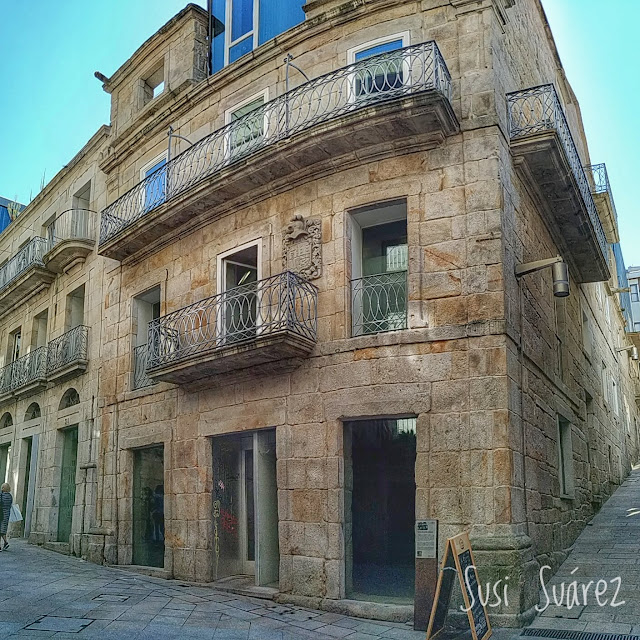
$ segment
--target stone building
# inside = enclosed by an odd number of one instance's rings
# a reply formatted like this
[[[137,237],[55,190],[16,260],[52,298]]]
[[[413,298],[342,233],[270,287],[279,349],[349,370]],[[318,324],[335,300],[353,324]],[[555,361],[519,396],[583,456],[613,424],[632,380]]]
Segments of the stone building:
[[[530,619],[538,599],[538,571],[542,563],[557,567],[583,526],[626,475],[638,454],[638,374],[618,297],[618,273],[611,246],[619,242],[611,189],[596,182],[576,98],[569,87],[539,0],[476,0],[259,2],[214,2],[215,19],[190,4],[139,48],[103,85],[112,98],[110,126],[103,128],[22,214],[23,223],[0,237],[13,256],[65,209],[99,211],[100,234],[84,233],[95,218],[70,215],[71,239],[44,244],[49,253],[24,272],[38,274],[30,288],[0,290],[0,329],[11,373],[24,352],[31,355],[53,341],[86,324],[87,353],[64,366],[65,376],[42,375],[23,400],[19,387],[3,400],[11,422],[0,426],[0,444],[11,443],[9,475],[26,499],[30,540],[68,549],[96,562],[155,567],[158,574],[199,581],[225,580],[232,588],[257,589],[280,600],[398,620],[413,615],[415,519],[438,518],[441,551],[446,537],[469,530],[483,580],[510,577],[510,599],[491,619],[516,626]],[[546,259],[549,268],[523,273],[523,265]],[[30,339],[15,353],[16,329]],[[206,38],[210,21],[214,37],[210,62]],[[48,267],[56,251],[72,257]],[[75,467],[75,498],[67,489]],[[79,235],[73,220],[87,220]],[[563,290],[566,264],[570,296]]]

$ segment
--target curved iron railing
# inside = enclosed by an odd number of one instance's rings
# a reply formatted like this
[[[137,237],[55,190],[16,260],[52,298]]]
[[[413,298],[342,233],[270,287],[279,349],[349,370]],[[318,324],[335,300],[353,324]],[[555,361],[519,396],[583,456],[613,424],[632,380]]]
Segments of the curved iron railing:
[[[21,249],[4,265],[0,269],[0,290],[6,287],[10,284],[32,266],[36,265],[44,267],[43,257],[48,249],[48,241],[41,237],[34,237]]]
[[[608,194],[616,221],[618,220],[617,211],[616,209],[605,163],[598,164],[585,166],[585,171],[590,171],[593,178],[593,193],[597,194],[606,193]]]
[[[293,272],[286,272],[255,282],[242,285],[220,294],[193,304],[149,322],[149,335],[148,370],[218,349],[286,331],[315,343],[317,334],[317,287]]]
[[[592,196],[590,185],[583,167],[561,104],[554,85],[548,84],[507,94],[507,98],[510,138],[513,140],[530,136],[546,131],[555,131],[562,145],[575,178],[590,221],[603,255],[608,263],[608,245],[605,233]]]
[[[9,393],[38,380],[46,380],[47,347],[43,346],[35,349],[2,368],[0,371],[0,394]]]
[[[133,350],[133,389],[138,389],[153,385],[156,382],[147,375],[148,349],[148,344],[136,346]]]
[[[100,244],[105,243],[159,205],[186,191],[203,180],[253,153],[316,125],[372,105],[404,96],[434,90],[451,101],[451,77],[436,43],[431,41],[370,57],[312,80],[271,101],[205,137],[177,156],[120,197],[102,211],[100,234]]]
[[[47,366],[47,374],[50,374],[78,361],[86,361],[88,356],[88,327],[81,325],[70,330],[48,343]]]
[[[399,271],[362,277],[351,281],[352,301],[352,335],[356,336],[386,331],[399,330],[407,328],[407,271]]]
[[[78,208],[74,208],[62,212],[49,227],[48,235],[49,249],[61,242],[67,240],[86,240],[93,241],[95,237],[95,218],[96,214],[93,210]]]

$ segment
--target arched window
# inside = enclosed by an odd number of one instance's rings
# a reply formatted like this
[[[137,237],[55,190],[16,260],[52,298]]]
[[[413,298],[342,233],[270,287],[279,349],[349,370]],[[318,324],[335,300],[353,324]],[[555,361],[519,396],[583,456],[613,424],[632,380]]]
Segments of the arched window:
[[[59,410],[66,409],[80,403],[79,393],[74,388],[70,388],[65,392],[60,401]]]
[[[29,405],[26,411],[25,416],[25,421],[29,421],[41,417],[41,410],[39,404],[34,402]]]
[[[2,429],[13,426],[13,420],[11,415],[9,412],[5,412],[0,419],[0,429]]]

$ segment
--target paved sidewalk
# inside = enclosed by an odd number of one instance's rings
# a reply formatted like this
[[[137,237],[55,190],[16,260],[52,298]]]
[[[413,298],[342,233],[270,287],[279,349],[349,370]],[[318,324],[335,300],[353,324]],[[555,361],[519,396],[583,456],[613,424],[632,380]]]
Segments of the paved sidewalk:
[[[152,578],[116,569],[99,566],[30,545],[21,540],[11,540],[9,550],[0,553],[0,638],[87,638],[141,640],[212,638],[219,640],[286,640],[347,638],[351,640],[424,640],[424,632],[415,632],[407,625],[365,620],[290,606],[278,605],[270,601],[232,595],[211,588]]]
[[[546,588],[553,605],[538,617],[530,627],[539,628],[600,633],[640,634],[640,469],[636,469],[606,503],[577,540],[571,553],[552,580],[547,580]],[[572,582],[578,580],[578,595],[581,604],[567,609],[567,590]],[[596,599],[595,588],[599,580],[607,581],[607,590],[599,599],[606,606],[599,606]],[[562,607],[556,607],[553,603],[552,585],[556,585],[556,595],[561,599],[560,585],[566,583]],[[587,586],[590,581],[594,582],[587,592],[587,605],[584,606],[583,586]],[[614,599],[618,576],[621,584],[618,596]],[[547,601],[543,592],[540,605],[544,606]],[[612,601],[625,603],[620,606],[611,606]]]

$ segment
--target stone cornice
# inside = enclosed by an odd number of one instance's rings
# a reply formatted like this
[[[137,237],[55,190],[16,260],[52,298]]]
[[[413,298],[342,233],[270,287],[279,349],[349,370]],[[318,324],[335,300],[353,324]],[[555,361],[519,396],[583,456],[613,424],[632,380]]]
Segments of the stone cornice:
[[[508,15],[506,10],[514,6],[516,0],[450,0],[450,4],[457,10],[458,15],[475,11],[491,8],[503,27],[508,21]]]

